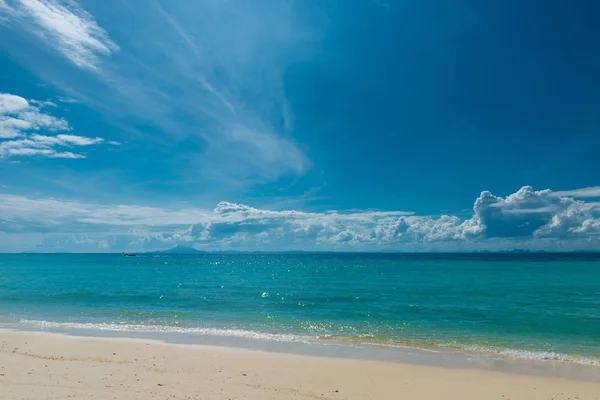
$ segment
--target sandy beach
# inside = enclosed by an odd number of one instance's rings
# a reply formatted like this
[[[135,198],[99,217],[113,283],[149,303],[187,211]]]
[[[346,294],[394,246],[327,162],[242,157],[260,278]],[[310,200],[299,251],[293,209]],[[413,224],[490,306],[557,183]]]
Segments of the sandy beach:
[[[0,391],[2,399],[225,399],[475,399],[530,399],[572,400],[600,399],[600,382],[583,381],[551,377],[509,373],[358,360],[325,358],[273,353],[221,347],[178,345],[146,340],[72,337],[45,333],[0,331]]]

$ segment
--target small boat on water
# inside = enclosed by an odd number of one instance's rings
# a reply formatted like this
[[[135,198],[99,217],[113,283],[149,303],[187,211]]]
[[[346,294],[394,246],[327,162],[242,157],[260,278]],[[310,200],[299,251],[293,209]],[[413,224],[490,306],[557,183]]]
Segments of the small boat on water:
[[[124,253],[122,254],[126,257],[135,257],[138,255],[135,253]]]

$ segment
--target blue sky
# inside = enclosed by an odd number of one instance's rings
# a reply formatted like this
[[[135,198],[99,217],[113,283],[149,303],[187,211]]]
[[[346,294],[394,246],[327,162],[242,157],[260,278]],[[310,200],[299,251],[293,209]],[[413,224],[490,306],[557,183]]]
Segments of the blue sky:
[[[0,0],[0,251],[139,251],[185,245],[201,249],[382,251],[461,251],[491,249],[600,249],[600,52],[596,51],[600,28],[594,19],[600,12],[598,2],[536,1],[431,1],[355,0],[340,1],[148,0],[142,1]]]

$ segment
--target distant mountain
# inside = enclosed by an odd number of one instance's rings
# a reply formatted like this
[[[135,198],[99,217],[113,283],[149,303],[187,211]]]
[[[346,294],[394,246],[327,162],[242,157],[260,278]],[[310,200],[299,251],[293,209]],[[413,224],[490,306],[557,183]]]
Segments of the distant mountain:
[[[171,249],[161,251],[157,251],[147,252],[143,254],[203,254],[207,252],[199,250],[198,250],[194,248],[179,245]]]

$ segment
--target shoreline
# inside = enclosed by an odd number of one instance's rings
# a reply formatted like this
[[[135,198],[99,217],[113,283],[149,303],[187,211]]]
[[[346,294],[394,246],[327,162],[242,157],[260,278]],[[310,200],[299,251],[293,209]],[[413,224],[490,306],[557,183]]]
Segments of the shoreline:
[[[0,330],[0,391],[6,399],[37,398],[200,399],[357,399],[388,399],[407,398],[460,400],[490,398],[518,400],[523,399],[599,399],[600,381],[593,381],[495,371],[354,359],[322,357],[203,345],[170,344],[148,339],[79,337],[43,332],[31,332]]]
[[[45,326],[27,326],[15,324],[11,326],[0,326],[0,333],[7,332],[54,334],[80,338],[151,340],[167,344],[180,345],[203,346],[238,349],[290,355],[299,355],[312,357],[372,361],[438,367],[492,371],[573,379],[580,379],[600,382],[600,369],[597,364],[583,363],[560,359],[526,358],[508,354],[470,351],[458,348],[432,347],[421,347],[399,344],[388,344],[335,340],[324,338],[303,338],[308,340],[285,341],[262,337],[232,336],[205,333],[155,332],[85,328],[95,324],[76,324],[80,328],[74,328],[69,324],[70,328],[66,328],[60,323],[49,322]]]

